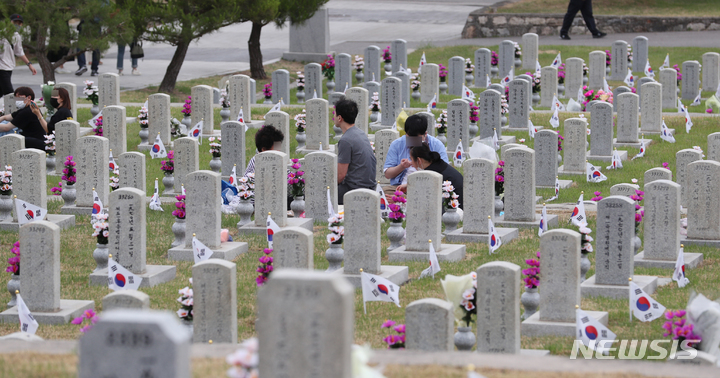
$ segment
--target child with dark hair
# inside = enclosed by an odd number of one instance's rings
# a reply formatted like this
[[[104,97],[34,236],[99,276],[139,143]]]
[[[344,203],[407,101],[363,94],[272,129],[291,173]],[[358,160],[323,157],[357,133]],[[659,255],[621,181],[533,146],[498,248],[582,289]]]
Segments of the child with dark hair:
[[[257,152],[262,152],[272,150],[279,150],[281,144],[284,139],[282,132],[271,125],[265,125],[255,134],[255,141]],[[255,155],[251,159],[244,174],[245,176],[249,173],[255,173]]]
[[[437,172],[442,175],[444,181],[450,181],[455,189],[455,193],[459,196],[460,208],[463,207],[463,175],[453,167],[441,159],[440,154],[434,151],[431,151],[427,144],[423,142],[420,146],[412,147],[410,150],[411,161],[414,168],[418,170],[425,170]],[[406,192],[407,184],[398,186],[398,190]]]

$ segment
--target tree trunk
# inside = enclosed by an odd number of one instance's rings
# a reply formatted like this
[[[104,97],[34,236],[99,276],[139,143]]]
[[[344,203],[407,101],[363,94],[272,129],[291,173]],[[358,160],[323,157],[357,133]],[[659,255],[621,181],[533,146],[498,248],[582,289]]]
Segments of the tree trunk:
[[[264,25],[253,21],[251,33],[248,42],[248,46],[250,63],[251,77],[256,80],[261,79],[266,79],[267,77],[263,65],[263,61],[260,43],[261,30]]]
[[[35,44],[36,43],[35,53],[43,76],[43,83],[47,83],[50,81],[55,81],[55,73],[54,68],[51,63],[47,57],[47,48],[46,44],[47,36],[47,28],[43,26],[39,26],[35,34],[36,38]]]
[[[184,40],[179,43],[168,67],[158,90],[160,92],[170,94],[174,91],[178,75],[185,58],[191,40]]]

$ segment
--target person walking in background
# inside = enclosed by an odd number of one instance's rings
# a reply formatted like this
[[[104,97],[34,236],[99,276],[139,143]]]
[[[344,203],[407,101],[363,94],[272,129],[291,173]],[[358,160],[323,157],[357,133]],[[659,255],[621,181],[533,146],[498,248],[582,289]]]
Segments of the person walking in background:
[[[587,27],[594,38],[601,38],[607,35],[603,32],[602,32],[597,29],[592,10],[592,0],[570,0],[567,12],[564,18],[563,24],[560,31],[560,38],[564,40],[570,40],[568,33],[576,14],[580,11]]]
[[[22,38],[16,30],[12,38],[12,42],[2,38],[0,42],[2,49],[0,52],[0,93],[3,96],[14,91],[11,79],[12,72],[16,65],[16,56],[28,66],[33,76],[38,73],[25,55],[22,45]],[[12,14],[10,19],[17,29],[19,31],[23,24],[23,20],[21,16],[17,14]]]
[[[121,38],[118,42],[117,63],[118,75],[123,75],[123,63],[126,45],[125,40],[124,42]],[[138,68],[138,58],[133,57],[132,54],[133,47],[138,43],[137,40],[133,40],[129,45],[130,55],[131,53],[132,75],[140,76]]]
[[[85,21],[82,19],[76,28],[78,32],[82,34],[84,28],[86,33],[94,33],[100,34],[100,27],[99,23],[90,22],[89,29],[92,30],[87,30],[88,28],[83,27],[89,25],[84,25]],[[92,50],[91,76],[98,76],[98,72],[100,61],[100,55],[101,53],[99,49]],[[77,56],[78,68],[74,75],[80,76],[87,71],[87,66],[86,61],[85,50]]]

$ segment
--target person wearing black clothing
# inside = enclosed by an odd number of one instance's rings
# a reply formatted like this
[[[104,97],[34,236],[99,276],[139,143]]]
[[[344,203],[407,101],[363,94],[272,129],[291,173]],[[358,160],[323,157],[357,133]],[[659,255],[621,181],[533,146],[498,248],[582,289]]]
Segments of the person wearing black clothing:
[[[563,24],[560,31],[560,39],[569,40],[571,39],[568,34],[573,21],[579,10],[581,12],[586,25],[594,38],[601,38],[607,35],[603,32],[602,32],[597,29],[592,10],[592,4],[591,0],[570,0],[567,12],[564,18]]]
[[[444,181],[450,181],[454,188],[454,192],[459,196],[458,200],[462,209],[463,205],[463,175],[453,167],[441,159],[439,153],[430,150],[429,146],[425,142],[422,145],[410,148],[410,153],[412,164],[417,170],[424,170],[437,172],[442,175]],[[405,191],[406,185],[400,185],[397,190]]]
[[[38,119],[42,126],[47,130],[47,134],[51,134],[55,131],[55,127],[58,122],[66,120],[73,120],[71,109],[71,102],[68,91],[63,88],[59,88],[52,91],[52,96],[50,100],[50,105],[57,110],[56,111],[51,118],[49,122],[46,121],[38,108],[32,108],[33,113]]]
[[[0,132],[4,132],[9,131],[16,127],[20,130],[20,134],[25,137],[25,148],[31,148],[45,150],[45,136],[47,132],[46,128],[40,123],[37,116],[33,113],[37,106],[33,101],[35,97],[33,90],[28,87],[18,87],[14,93],[18,110],[11,114],[0,117],[0,121],[9,121],[8,123],[0,124]]]

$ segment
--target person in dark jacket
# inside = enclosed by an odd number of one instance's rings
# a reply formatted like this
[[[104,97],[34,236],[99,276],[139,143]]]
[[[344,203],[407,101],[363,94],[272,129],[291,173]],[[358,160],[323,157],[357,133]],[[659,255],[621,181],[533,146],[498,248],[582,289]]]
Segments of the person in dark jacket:
[[[429,146],[425,142],[419,146],[411,147],[410,154],[412,165],[418,170],[434,171],[442,175],[444,181],[450,181],[455,189],[454,192],[459,196],[460,208],[463,207],[463,175],[453,167],[441,159],[439,153],[430,150]],[[406,191],[406,185],[401,185],[398,189],[402,191]]]
[[[568,34],[574,19],[579,10],[581,12],[587,28],[588,28],[594,38],[602,38],[607,34],[597,29],[592,10],[592,0],[570,0],[568,7],[567,13],[565,14],[563,24],[560,31],[560,38],[564,40],[569,40],[571,39]]]
[[[18,87],[14,93],[18,110],[10,114],[0,117],[0,122],[5,121],[9,121],[6,123],[0,123],[0,132],[6,132],[11,130],[16,127],[20,130],[20,134],[25,137],[25,148],[33,148],[45,151],[45,137],[47,130],[40,122],[34,112],[37,107],[34,101],[35,97],[34,92],[30,87]]]
[[[56,110],[48,123],[45,119],[40,111],[37,107],[30,108],[38,119],[41,125],[47,130],[47,134],[51,134],[55,131],[55,127],[58,122],[66,120],[73,120],[71,109],[72,108],[69,92],[63,88],[53,89],[51,98],[49,101],[51,106],[56,109]]]

